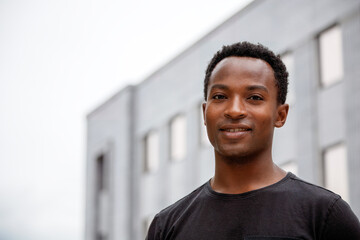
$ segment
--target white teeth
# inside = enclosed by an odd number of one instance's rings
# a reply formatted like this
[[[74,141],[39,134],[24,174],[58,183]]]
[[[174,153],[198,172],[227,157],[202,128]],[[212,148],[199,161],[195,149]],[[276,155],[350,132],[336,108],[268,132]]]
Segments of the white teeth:
[[[227,129],[224,131],[230,132],[234,132],[247,131],[247,129],[238,128],[236,129]]]

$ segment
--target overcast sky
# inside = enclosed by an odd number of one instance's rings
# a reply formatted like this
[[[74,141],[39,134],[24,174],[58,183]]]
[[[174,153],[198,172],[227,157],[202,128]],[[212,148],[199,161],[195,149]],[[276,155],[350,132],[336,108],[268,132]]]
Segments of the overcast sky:
[[[86,122],[86,114],[127,84],[134,84],[140,81],[174,57],[212,29],[236,12],[250,0],[196,0],[169,1],[163,0],[146,1],[102,0],[0,0],[0,240],[72,240],[83,239],[84,218]]]

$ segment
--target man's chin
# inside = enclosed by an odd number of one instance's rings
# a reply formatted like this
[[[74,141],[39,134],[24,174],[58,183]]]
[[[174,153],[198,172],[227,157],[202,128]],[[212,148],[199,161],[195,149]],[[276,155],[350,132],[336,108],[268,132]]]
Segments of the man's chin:
[[[241,164],[246,163],[249,158],[250,152],[244,149],[241,149],[237,147],[238,148],[222,148],[218,150],[220,151],[216,151],[218,155],[220,155],[222,159],[225,159],[228,163],[232,163]]]

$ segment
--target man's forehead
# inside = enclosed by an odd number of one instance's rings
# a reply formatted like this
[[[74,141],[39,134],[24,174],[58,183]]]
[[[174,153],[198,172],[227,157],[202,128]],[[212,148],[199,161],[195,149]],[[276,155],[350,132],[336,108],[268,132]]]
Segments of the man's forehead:
[[[214,70],[217,68],[221,68],[225,65],[232,64],[237,64],[235,63],[241,64],[245,64],[266,65],[271,68],[270,64],[269,64],[264,60],[260,58],[251,57],[245,56],[230,56],[223,59],[215,66]]]
[[[266,75],[272,79],[275,80],[273,68],[267,62],[263,60],[258,58],[246,57],[231,56],[226,58],[225,58],[216,65],[209,79],[211,85],[212,80],[218,80],[231,74],[241,74],[245,76],[250,76],[256,78],[260,78],[265,75]]]
[[[248,85],[244,88],[248,91],[258,90],[263,91],[268,93],[269,92],[267,87],[263,85],[259,84],[251,84],[253,85]],[[229,90],[231,87],[225,84],[217,83],[210,85],[210,91],[215,90],[213,89]]]

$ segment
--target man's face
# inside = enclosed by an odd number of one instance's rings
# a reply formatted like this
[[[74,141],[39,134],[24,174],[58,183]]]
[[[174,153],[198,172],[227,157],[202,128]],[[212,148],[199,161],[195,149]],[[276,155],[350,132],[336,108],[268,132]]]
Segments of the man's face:
[[[207,129],[208,137],[214,148],[216,153],[222,156],[233,159],[255,156],[259,156],[263,154],[271,153],[273,135],[274,127],[281,127],[285,122],[288,109],[288,104],[278,104],[277,99],[278,90],[275,84],[275,80],[273,71],[270,65],[263,60],[246,57],[228,57],[219,62],[213,71],[209,81],[207,102],[203,104],[204,119]]]

